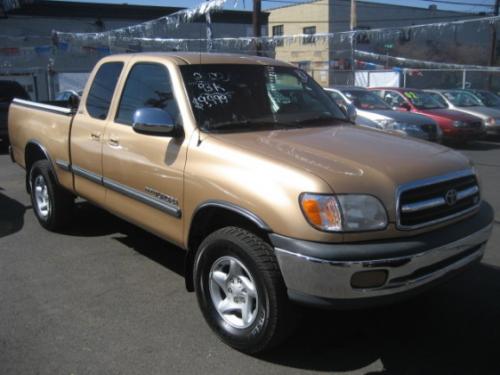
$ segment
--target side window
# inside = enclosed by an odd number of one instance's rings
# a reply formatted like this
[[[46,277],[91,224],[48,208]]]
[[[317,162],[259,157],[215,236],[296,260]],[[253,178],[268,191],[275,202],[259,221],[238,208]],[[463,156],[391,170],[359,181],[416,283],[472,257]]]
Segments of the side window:
[[[96,74],[88,94],[86,105],[87,111],[91,117],[99,119],[106,119],[115,88],[123,66],[123,62],[109,62],[111,63],[106,63],[101,66]]]
[[[384,96],[384,99],[390,106],[395,107],[400,107],[405,101],[398,93],[387,91]]]
[[[127,79],[120,102],[115,121],[123,124],[132,125],[133,121],[133,116],[136,110],[145,107],[153,107],[163,109],[169,113],[176,123],[180,121],[179,110],[174,95],[168,71],[163,65],[151,63],[138,63],[132,67]]]
[[[336,103],[339,107],[344,107],[344,109],[347,105],[347,104],[340,94],[334,91],[327,91],[327,92],[330,96]]]

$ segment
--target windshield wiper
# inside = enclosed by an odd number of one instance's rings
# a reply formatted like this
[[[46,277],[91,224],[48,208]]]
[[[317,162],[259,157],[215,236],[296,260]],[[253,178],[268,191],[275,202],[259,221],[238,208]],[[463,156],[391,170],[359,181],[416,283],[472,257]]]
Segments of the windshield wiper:
[[[298,121],[295,123],[302,125],[308,125],[320,123],[324,122],[328,122],[328,125],[331,121],[340,122],[345,120],[335,117],[331,115],[320,115],[318,116]]]
[[[213,124],[208,126],[204,126],[203,129],[207,131],[225,131],[238,130],[253,131],[265,129],[269,129],[270,128],[274,130],[279,129],[284,129],[288,127],[288,124],[284,123],[271,121],[251,120],[243,120],[241,121],[230,121]]]

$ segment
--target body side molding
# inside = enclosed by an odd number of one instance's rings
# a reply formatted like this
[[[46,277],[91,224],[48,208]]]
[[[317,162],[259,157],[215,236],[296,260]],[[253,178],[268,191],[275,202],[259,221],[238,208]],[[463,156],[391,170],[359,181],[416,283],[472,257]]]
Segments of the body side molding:
[[[73,166],[72,164],[71,169],[76,176],[82,177],[91,181],[97,184],[103,185],[103,177],[87,170],[74,165]]]
[[[150,206],[166,213],[177,218],[181,218],[181,211],[178,207],[167,202],[161,201],[137,190],[103,177],[103,185],[107,188],[111,189],[128,197]]]
[[[161,211],[177,218],[181,218],[182,213],[179,207],[164,201],[155,198],[147,194],[102,176],[96,174],[87,170],[74,165],[71,165],[63,161],[58,160],[57,165],[62,168],[72,171],[76,175],[114,191]]]

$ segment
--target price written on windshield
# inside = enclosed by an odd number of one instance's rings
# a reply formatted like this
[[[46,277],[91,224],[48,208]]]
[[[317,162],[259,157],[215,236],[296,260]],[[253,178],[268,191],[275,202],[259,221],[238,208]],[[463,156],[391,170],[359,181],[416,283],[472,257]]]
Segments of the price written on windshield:
[[[203,77],[199,73],[194,77],[196,81],[194,84],[198,90],[199,94],[192,99],[192,103],[194,107],[201,110],[207,108],[211,108],[219,105],[226,104],[229,102],[230,95],[225,87],[220,82],[227,82],[226,77],[219,73],[214,72],[212,73],[208,73],[208,80],[203,80]]]

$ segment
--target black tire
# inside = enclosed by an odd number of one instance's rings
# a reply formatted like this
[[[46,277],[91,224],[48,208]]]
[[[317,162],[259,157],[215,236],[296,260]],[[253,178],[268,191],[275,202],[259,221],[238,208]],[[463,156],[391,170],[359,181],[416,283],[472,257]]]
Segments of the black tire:
[[[42,226],[46,229],[52,231],[58,231],[68,226],[72,215],[74,204],[74,196],[69,192],[58,185],[52,171],[49,160],[41,160],[34,163],[29,173],[30,191],[31,201],[35,215]],[[46,187],[46,198],[49,203],[47,210],[42,210],[41,206],[37,200],[37,183],[43,180]]]
[[[271,348],[277,345],[293,332],[297,317],[297,313],[294,306],[289,302],[281,273],[271,246],[259,237],[248,231],[237,227],[226,227],[209,234],[201,244],[195,258],[194,275],[194,282],[198,303],[206,321],[214,332],[228,345],[243,352],[254,354]],[[254,300],[254,321],[247,327],[236,327],[230,323],[216,309],[210,285],[212,278],[211,269],[225,259],[235,259],[243,265],[243,273],[249,273],[249,278],[253,279],[258,298]],[[226,280],[231,279],[229,270]],[[238,314],[234,313],[234,317],[238,318]],[[228,293],[225,298],[230,298]]]

